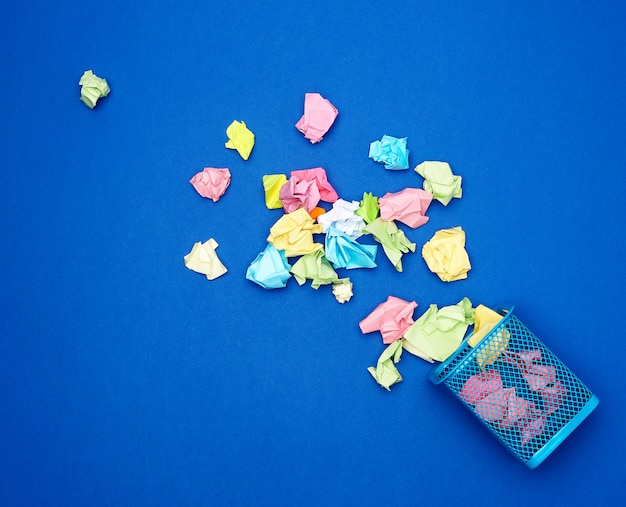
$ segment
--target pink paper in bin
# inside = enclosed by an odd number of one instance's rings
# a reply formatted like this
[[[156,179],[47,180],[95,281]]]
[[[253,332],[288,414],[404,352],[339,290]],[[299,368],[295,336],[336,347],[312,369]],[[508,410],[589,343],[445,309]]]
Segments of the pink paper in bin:
[[[431,372],[430,379],[433,383],[445,385],[517,459],[530,468],[534,468],[544,461],[598,405],[598,399],[514,314],[512,308],[500,312],[504,318],[473,348],[467,341],[447,360]],[[483,372],[476,359],[501,343],[500,336],[511,335],[508,345],[494,362]]]
[[[520,421],[525,420],[534,408],[534,403],[518,396],[515,394],[514,390],[508,395],[507,406],[507,411],[506,415],[500,424],[504,428],[511,428]]]
[[[544,408],[548,414],[550,414],[558,410],[565,400],[567,393],[567,389],[562,385],[560,381],[556,381],[552,386],[544,388],[542,392]]]
[[[479,373],[470,377],[463,387],[460,393],[460,397],[468,404],[474,404],[486,396],[502,388],[502,381],[498,372],[494,370],[490,370],[483,373]]]
[[[526,423],[521,426],[521,445],[526,446],[533,438],[537,437],[543,433],[545,428],[546,422],[546,415],[540,412],[536,412],[536,417],[529,419]]]
[[[505,419],[507,415],[507,408],[510,395],[515,393],[515,388],[500,388],[480,400],[476,403],[475,410],[478,415],[484,420],[490,422],[499,421]]]

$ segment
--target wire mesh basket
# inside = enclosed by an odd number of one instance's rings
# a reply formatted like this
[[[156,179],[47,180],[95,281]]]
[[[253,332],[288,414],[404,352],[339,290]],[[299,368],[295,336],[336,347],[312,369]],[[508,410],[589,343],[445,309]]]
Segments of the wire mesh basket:
[[[599,400],[514,314],[512,308],[498,312],[504,316],[495,327],[473,348],[465,341],[453,355],[432,371],[429,378],[433,383],[446,385],[450,390],[516,458],[531,468],[538,466],[598,405]]]

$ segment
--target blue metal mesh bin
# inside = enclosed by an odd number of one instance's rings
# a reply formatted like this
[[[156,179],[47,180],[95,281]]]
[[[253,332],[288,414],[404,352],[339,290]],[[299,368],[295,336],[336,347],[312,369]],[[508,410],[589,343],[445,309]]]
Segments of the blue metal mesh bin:
[[[432,371],[429,378],[435,384],[444,384],[492,433],[513,455],[530,468],[536,468],[595,408],[600,400],[521,322],[514,316],[512,307],[508,310],[501,310],[502,319],[473,349],[466,340],[452,356]]]

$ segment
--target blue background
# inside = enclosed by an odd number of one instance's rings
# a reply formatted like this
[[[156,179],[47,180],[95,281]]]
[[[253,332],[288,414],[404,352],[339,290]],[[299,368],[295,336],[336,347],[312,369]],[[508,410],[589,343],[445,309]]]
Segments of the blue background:
[[[7,505],[381,505],[452,504],[571,505],[590,497],[596,505],[610,505],[622,498],[626,369],[623,323],[626,99],[626,15],[621,1],[437,2],[433,1],[347,2],[74,1],[7,3],[0,14],[2,73],[0,84],[0,213],[2,225],[0,284],[0,504]],[[357,323],[390,294],[419,303],[416,318],[431,304],[449,305],[468,295],[474,304],[513,303],[518,317],[600,397],[600,406],[538,469],[531,471],[513,459],[447,391],[426,381],[432,366],[406,353],[398,366],[405,380],[386,393],[366,372],[384,348],[379,335],[361,335]],[[338,305],[327,286],[316,291],[291,280],[285,290],[267,291],[244,279],[246,267],[264,247],[268,230],[282,212],[265,208],[261,179],[264,174],[321,166],[342,198],[357,201],[365,190],[378,196],[422,183],[412,169],[423,160],[446,160],[463,179],[464,196],[447,207],[432,203],[426,226],[405,232],[420,248],[438,229],[462,225],[473,267],[467,280],[446,284],[429,272],[419,253],[404,257],[404,272],[397,274],[380,250],[377,269],[349,271],[355,294],[349,303]],[[304,92],[320,92],[338,108],[340,116],[322,143],[311,145],[293,126],[302,114]],[[367,158],[368,144],[385,134],[408,138],[411,170],[392,173]],[[183,257],[196,241],[218,240],[218,253],[230,272],[212,282],[184,268]],[[230,167],[233,182],[218,204],[199,197],[187,181],[205,166]],[[246,121],[258,141],[248,162],[224,147],[226,128],[235,119]],[[91,111],[80,102],[78,80],[87,68],[107,79],[113,91]]]

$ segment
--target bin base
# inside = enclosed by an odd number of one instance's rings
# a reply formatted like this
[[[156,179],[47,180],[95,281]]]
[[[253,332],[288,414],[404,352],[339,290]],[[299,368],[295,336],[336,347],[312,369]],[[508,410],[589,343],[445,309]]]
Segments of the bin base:
[[[540,464],[566,439],[599,404],[599,400],[597,396],[593,395],[587,402],[575,416],[575,417],[553,436],[551,440],[533,456],[530,460],[525,463],[529,468],[534,469]]]

